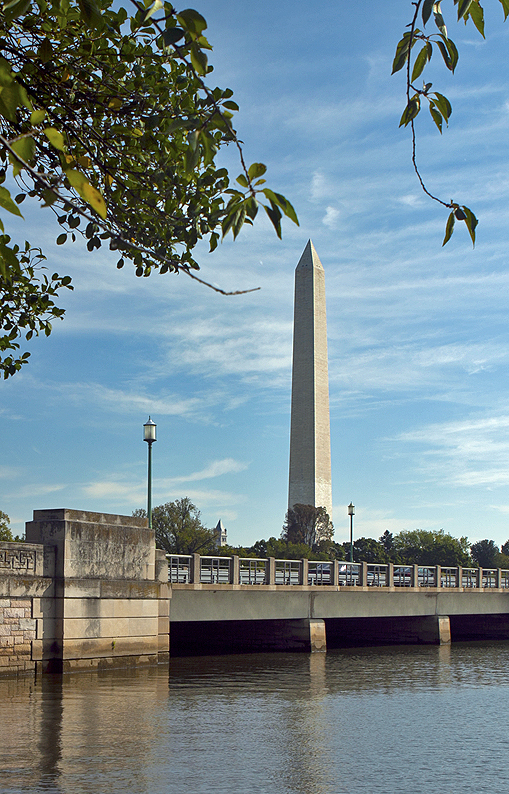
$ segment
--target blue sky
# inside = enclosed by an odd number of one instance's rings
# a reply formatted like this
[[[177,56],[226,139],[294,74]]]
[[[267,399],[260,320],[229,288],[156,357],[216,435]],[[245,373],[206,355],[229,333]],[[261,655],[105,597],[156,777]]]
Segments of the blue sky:
[[[509,185],[507,151],[509,76],[506,56],[509,31],[498,2],[487,8],[486,42],[471,28],[455,24],[451,1],[442,6],[461,57],[455,76],[451,77],[434,57],[427,78],[454,103],[450,127],[440,136],[428,116],[418,120],[418,152],[424,178],[432,191],[470,206],[481,219],[475,251],[461,223],[448,246],[441,248],[446,214],[421,193],[410,163],[410,133],[397,127],[404,104],[404,77],[390,75],[395,46],[411,16],[410,2],[306,3],[299,0],[247,4],[224,0],[206,0],[196,6],[208,19],[215,84],[232,87],[242,110],[235,121],[249,160],[267,163],[270,186],[292,199],[301,220],[299,229],[287,221],[281,243],[264,219],[211,254],[201,250],[202,276],[226,289],[262,288],[246,296],[222,297],[180,275],[137,279],[129,268],[119,271],[106,250],[89,254],[81,244],[56,247],[58,231],[49,212],[35,207],[24,223],[9,220],[11,233],[43,245],[51,270],[72,275],[75,292],[63,295],[68,314],[49,339],[34,340],[30,365],[1,386],[0,509],[9,513],[14,531],[21,532],[33,509],[64,507],[128,514],[146,503],[146,449],[141,428],[150,413],[159,428],[154,451],[154,504],[189,495],[210,527],[221,518],[234,545],[280,534],[287,503],[293,290],[293,271],[309,237],[313,240],[326,272],[329,350],[334,519],[337,541],[348,535],[347,503],[356,504],[355,534],[370,536],[420,527],[504,543],[509,537],[508,258]],[[232,151],[224,159],[239,174]]]

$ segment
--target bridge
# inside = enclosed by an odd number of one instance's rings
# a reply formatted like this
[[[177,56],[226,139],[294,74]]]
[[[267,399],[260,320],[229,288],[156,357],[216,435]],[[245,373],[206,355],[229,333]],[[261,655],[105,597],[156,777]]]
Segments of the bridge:
[[[485,639],[490,638],[509,639],[509,570],[434,566],[356,563],[333,561],[284,560],[202,556],[196,555],[168,555],[168,580],[171,586],[170,628],[172,653],[203,653],[263,650],[304,650],[319,651],[331,647],[394,643],[447,643],[453,640]]]
[[[34,511],[34,519],[26,525],[26,542],[0,542],[0,673],[63,672],[72,670],[161,663],[168,664],[170,645],[172,655],[275,651],[324,651],[328,648],[373,644],[404,643],[447,643],[454,640],[509,639],[509,570],[324,561],[264,559],[191,555],[168,555],[155,548],[154,533],[142,518],[64,509]]]

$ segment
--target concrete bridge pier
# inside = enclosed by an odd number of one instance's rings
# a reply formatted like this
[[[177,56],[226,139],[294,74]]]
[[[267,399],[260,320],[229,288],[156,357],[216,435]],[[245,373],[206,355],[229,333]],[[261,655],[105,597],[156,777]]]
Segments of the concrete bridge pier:
[[[425,644],[430,644],[447,645],[451,643],[451,637],[450,620],[449,616],[439,615],[432,615],[428,616],[420,617],[415,621],[413,628],[416,633],[418,642]]]
[[[325,620],[312,618],[289,621],[287,623],[289,635],[288,640],[297,647],[301,646],[307,651],[311,653],[326,652],[327,648],[326,641],[326,633]]]

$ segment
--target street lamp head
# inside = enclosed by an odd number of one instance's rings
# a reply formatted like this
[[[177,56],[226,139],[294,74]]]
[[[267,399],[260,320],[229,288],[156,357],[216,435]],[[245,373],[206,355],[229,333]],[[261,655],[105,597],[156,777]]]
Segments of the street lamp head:
[[[352,502],[348,505],[348,514],[349,516],[353,516],[355,513],[355,508]]]
[[[150,444],[156,440],[156,423],[153,422],[150,417],[150,415],[148,421],[144,425],[144,440]]]

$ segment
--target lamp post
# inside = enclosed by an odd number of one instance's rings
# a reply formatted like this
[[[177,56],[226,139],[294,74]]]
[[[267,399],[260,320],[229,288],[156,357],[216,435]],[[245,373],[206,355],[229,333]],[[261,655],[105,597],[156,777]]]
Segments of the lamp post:
[[[354,562],[353,543],[353,517],[355,513],[355,508],[352,502],[348,506],[348,514],[350,518],[350,562]]]
[[[148,420],[144,425],[144,439],[148,444],[148,487],[147,510],[149,529],[152,529],[152,507],[151,502],[152,480],[152,443],[156,441],[156,425],[149,416]]]

